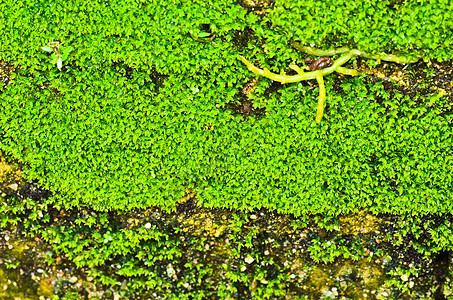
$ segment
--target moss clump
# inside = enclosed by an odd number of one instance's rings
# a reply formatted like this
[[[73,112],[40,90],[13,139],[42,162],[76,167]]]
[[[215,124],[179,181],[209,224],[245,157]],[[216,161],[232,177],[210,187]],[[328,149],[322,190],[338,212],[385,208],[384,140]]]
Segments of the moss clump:
[[[162,6],[156,1],[129,1],[87,4],[76,0],[51,8],[32,4],[19,7],[15,1],[3,1],[0,8],[6,14],[0,32],[1,58],[17,68],[8,85],[3,87],[0,105],[0,148],[28,165],[25,173],[28,179],[36,179],[54,194],[47,203],[66,208],[81,207],[105,211],[144,208],[156,205],[172,210],[187,189],[192,189],[202,204],[208,207],[223,207],[239,209],[258,209],[262,207],[297,214],[312,212],[332,214],[368,209],[377,212],[398,212],[415,211],[422,213],[449,211],[449,200],[453,190],[451,170],[453,162],[448,154],[451,143],[451,114],[440,106],[430,107],[430,102],[446,102],[438,95],[427,95],[423,102],[408,95],[387,92],[384,85],[364,76],[340,77],[348,72],[341,63],[359,53],[349,50],[337,59],[332,83],[321,77],[329,68],[306,73],[321,83],[317,120],[324,119],[320,126],[315,126],[310,105],[317,93],[309,82],[300,82],[277,89],[271,88],[268,79],[259,80],[241,110],[250,112],[247,120],[223,108],[242,99],[241,90],[250,80],[250,74],[237,57],[241,55],[276,74],[289,65],[301,65],[299,52],[289,45],[293,41],[319,49],[342,47],[360,50],[372,59],[383,53],[443,60],[451,59],[453,45],[441,37],[451,35],[451,16],[444,13],[450,4],[430,1],[415,5],[413,1],[394,6],[385,1],[334,2],[287,1],[265,4],[266,14],[259,15],[244,8],[235,1],[193,1]],[[42,48],[52,42],[73,48],[59,71]],[[433,18],[423,23],[411,10],[428,14]],[[237,42],[238,32],[245,32],[253,37]],[[418,20],[414,30],[409,24],[408,15]]]

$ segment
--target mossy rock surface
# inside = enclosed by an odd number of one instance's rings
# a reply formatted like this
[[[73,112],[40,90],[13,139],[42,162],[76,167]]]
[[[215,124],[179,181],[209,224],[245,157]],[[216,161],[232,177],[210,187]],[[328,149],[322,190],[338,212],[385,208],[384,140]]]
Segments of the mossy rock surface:
[[[35,267],[50,273],[55,264],[84,272],[36,278],[32,293],[49,296],[49,285],[36,283],[54,279],[53,292],[60,298],[75,299],[92,292],[92,297],[132,297],[145,294],[154,299],[208,298],[235,299],[349,297],[373,297],[441,299],[452,295],[451,257],[453,172],[452,137],[453,87],[452,83],[453,33],[453,1],[182,1],[117,1],[97,2],[71,1],[55,4],[42,1],[4,1],[0,3],[0,82],[0,149],[25,165],[23,172],[1,160],[1,235],[12,237],[14,232],[48,244],[53,250]],[[240,60],[242,55],[258,67],[291,74],[290,64],[304,65],[306,55],[291,47],[291,41],[324,50],[341,47],[356,48],[376,55],[384,53],[421,58],[416,64],[402,65],[357,58],[344,66],[361,72],[356,78],[334,74],[325,77],[327,97],[322,123],[315,123],[315,110],[318,94],[316,82],[308,81],[283,85],[252,74]],[[20,244],[2,239],[0,246],[10,262],[3,261],[1,274],[8,276],[25,263],[11,254]],[[72,48],[58,70],[54,56],[61,54],[56,47],[51,54],[41,48],[59,44]]]
[[[59,209],[44,205],[50,194],[32,183],[20,179],[20,166],[2,159],[0,177],[1,207],[0,250],[1,297],[7,299],[15,297],[30,299],[41,297],[60,299],[101,299],[114,297],[121,299],[149,298],[156,299],[261,299],[265,298],[286,299],[358,299],[362,298],[383,299],[437,299],[451,295],[451,237],[453,230],[453,215],[416,217],[363,213],[331,217],[316,214],[300,217],[278,214],[264,209],[248,213],[225,209],[205,209],[198,206],[190,190],[175,212],[167,213],[156,207],[124,213],[102,213],[87,209]]]
[[[234,1],[170,1],[165,5],[151,1],[126,1],[86,4],[74,0],[53,6],[47,3],[30,1],[19,7],[13,0],[1,3],[4,20],[0,33],[0,57],[14,67],[2,90],[0,148],[29,165],[25,174],[53,192],[50,202],[60,206],[85,206],[100,210],[126,210],[158,205],[172,210],[188,188],[192,189],[202,204],[208,207],[247,209],[264,207],[301,215],[310,211],[328,214],[346,213],[366,209],[375,212],[404,213],[440,213],[451,211],[453,157],[451,151],[452,140],[451,87],[422,94],[399,92],[401,83],[375,80],[365,73],[355,78],[333,75],[326,77],[327,105],[321,125],[313,122],[317,91],[309,82],[275,86],[268,80],[259,78],[252,92],[245,89],[254,77],[239,60],[239,55],[246,56],[256,64],[274,71],[287,70],[290,63],[304,60],[304,56],[289,45],[290,40],[324,49],[341,46],[355,47],[371,53],[383,52],[421,57],[428,65],[394,66],[404,74],[423,71],[432,77],[434,60],[444,61],[452,59],[452,30],[451,1],[399,2],[380,1],[338,2],[283,1],[239,4]],[[62,71],[58,70],[49,53],[40,48],[56,42],[74,49],[63,63]]]

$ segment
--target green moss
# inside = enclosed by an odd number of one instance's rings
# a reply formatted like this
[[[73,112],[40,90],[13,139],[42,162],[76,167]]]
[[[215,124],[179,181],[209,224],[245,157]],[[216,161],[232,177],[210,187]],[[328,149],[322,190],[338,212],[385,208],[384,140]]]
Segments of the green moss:
[[[90,5],[77,1],[51,7],[44,3],[31,1],[20,7],[13,0],[0,3],[4,21],[0,28],[0,57],[17,67],[8,86],[3,87],[0,122],[0,148],[27,164],[26,177],[37,180],[55,195],[46,202],[59,208],[84,207],[105,211],[145,208],[156,205],[172,211],[187,189],[193,189],[199,202],[206,207],[245,209],[267,208],[298,215],[313,212],[335,215],[367,209],[372,212],[427,214],[449,212],[453,185],[451,172],[453,161],[449,151],[452,142],[451,113],[441,105],[429,106],[430,102],[447,103],[441,93],[420,97],[389,92],[382,83],[376,83],[368,77],[344,78],[337,76],[325,84],[327,105],[321,126],[314,126],[312,104],[317,94],[310,84],[300,83],[274,90],[267,79],[258,83],[255,91],[247,95],[242,92],[251,75],[237,58],[243,55],[276,73],[303,58],[288,44],[293,39],[304,45],[327,49],[338,47],[356,48],[376,56],[383,52],[441,60],[452,59],[452,43],[443,37],[451,35],[451,16],[446,13],[451,5],[448,1],[405,2],[397,5],[388,1],[331,2],[281,1],[266,9],[267,15],[258,15],[248,11],[234,1],[208,1],[172,2],[165,6],[153,1],[109,1]],[[238,99],[248,99],[265,112],[260,118],[251,117],[245,120],[224,108]],[[57,42],[73,49],[59,72],[49,60],[48,55],[41,47]],[[248,32],[252,38],[238,42],[238,32]],[[196,41],[192,36],[209,41]]]
[[[56,209],[52,206],[42,207],[49,195],[30,183],[16,191],[12,191],[2,199],[1,213],[9,218],[19,220],[16,228],[40,243],[44,242],[54,249],[31,247],[28,251],[17,242],[22,237],[15,235],[0,239],[0,247],[13,246],[1,254],[0,269],[8,265],[14,270],[7,276],[16,276],[21,268],[28,274],[46,273],[48,282],[42,282],[41,275],[35,281],[45,285],[52,281],[53,294],[61,299],[83,299],[83,294],[96,298],[104,297],[149,298],[181,299],[190,298],[197,299],[212,298],[233,299],[242,298],[259,299],[268,298],[311,299],[328,298],[336,295],[360,299],[364,294],[399,299],[407,297],[432,299],[433,295],[442,295],[442,291],[435,287],[444,284],[444,295],[449,296],[450,272],[448,268],[448,253],[452,248],[451,238],[453,215],[408,216],[360,214],[337,217],[315,214],[298,217],[278,214],[264,209],[247,213],[227,209],[210,210],[197,206],[194,191],[188,190],[175,212],[167,213],[157,208],[119,212],[102,213],[89,209]],[[4,162],[4,168],[21,170]],[[75,263],[80,269],[75,269],[71,262]],[[34,259],[23,260],[28,255]],[[47,264],[41,261],[46,256]],[[4,236],[3,227],[0,232]]]

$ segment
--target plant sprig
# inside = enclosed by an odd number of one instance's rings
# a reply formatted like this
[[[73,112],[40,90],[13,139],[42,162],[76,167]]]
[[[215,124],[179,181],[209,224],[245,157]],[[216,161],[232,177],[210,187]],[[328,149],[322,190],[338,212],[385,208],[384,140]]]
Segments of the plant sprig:
[[[63,62],[67,60],[69,54],[73,49],[73,47],[67,47],[63,46],[60,42],[51,42],[50,41],[49,46],[45,46],[41,47],[41,49],[47,52],[53,52],[52,56],[51,57],[51,62],[57,65],[57,68],[61,71],[63,64]]]

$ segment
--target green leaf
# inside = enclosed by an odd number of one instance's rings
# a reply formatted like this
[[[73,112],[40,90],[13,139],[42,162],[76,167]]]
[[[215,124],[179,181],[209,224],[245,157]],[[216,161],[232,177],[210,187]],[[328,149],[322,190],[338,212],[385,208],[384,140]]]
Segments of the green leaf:
[[[57,67],[61,72],[62,64],[62,58],[59,58],[57,61]]]
[[[207,37],[211,36],[211,34],[207,32],[200,32],[202,33],[198,34],[198,37],[201,38]]]
[[[53,52],[53,48],[49,46],[44,46],[42,47],[41,48],[41,49],[47,52]]]

